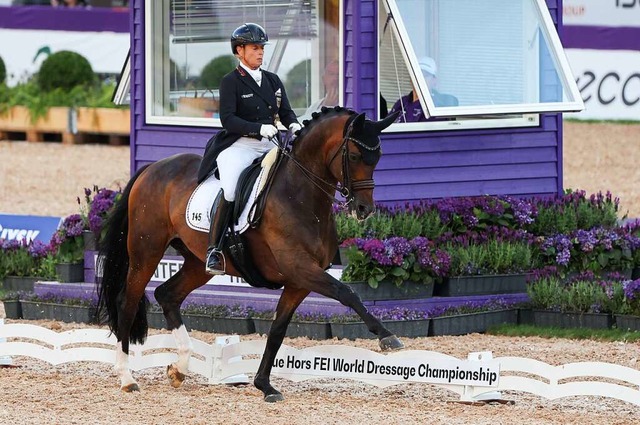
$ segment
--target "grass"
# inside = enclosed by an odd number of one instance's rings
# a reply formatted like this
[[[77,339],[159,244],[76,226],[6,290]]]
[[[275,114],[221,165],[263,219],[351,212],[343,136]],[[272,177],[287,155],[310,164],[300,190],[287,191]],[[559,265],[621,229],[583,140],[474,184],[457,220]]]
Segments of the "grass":
[[[564,118],[564,122],[591,124],[608,124],[631,125],[635,125],[640,124],[640,121],[636,120],[615,120],[593,119],[587,119],[581,120],[583,119],[569,118]]]
[[[535,336],[545,338],[553,338],[576,339],[580,340],[586,339],[607,342],[619,341],[624,342],[636,342],[640,341],[640,331],[629,331],[618,329],[600,329],[578,328],[565,329],[549,327],[538,327],[530,325],[501,325],[487,330],[487,334],[493,335],[510,336]]]

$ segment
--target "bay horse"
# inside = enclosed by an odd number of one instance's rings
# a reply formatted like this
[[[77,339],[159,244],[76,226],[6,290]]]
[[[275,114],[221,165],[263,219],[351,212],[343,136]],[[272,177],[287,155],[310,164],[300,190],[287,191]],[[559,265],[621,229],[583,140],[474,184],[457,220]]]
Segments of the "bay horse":
[[[332,207],[337,190],[343,195],[351,211],[361,220],[374,212],[373,189],[373,171],[381,155],[379,134],[395,120],[395,114],[380,121],[371,121],[351,110],[335,107],[315,114],[301,131],[275,173],[259,226],[244,233],[247,248],[260,274],[270,283],[283,288],[260,365],[254,378],[254,385],[263,392],[265,401],[277,401],[285,399],[270,383],[271,369],[293,314],[300,304],[312,291],[338,301],[354,310],[378,338],[382,351],[404,348],[402,342],[369,313],[357,294],[348,286],[325,272],[337,249],[337,236]],[[178,154],[143,167],[131,178],[105,224],[106,230],[99,247],[98,267],[102,269],[102,278],[98,277],[98,310],[107,321],[110,329],[117,339],[115,367],[123,392],[139,391],[128,365],[129,343],[143,343],[148,332],[145,289],[168,246],[174,247],[184,258],[184,264],[176,274],[155,289],[154,293],[177,344],[178,360],[166,368],[172,386],[179,387],[185,378],[192,346],[179,309],[187,295],[210,280],[204,264],[208,242],[208,234],[188,228],[185,218],[187,203],[196,186],[201,156],[194,154]],[[240,275],[228,260],[226,274],[236,276]]]

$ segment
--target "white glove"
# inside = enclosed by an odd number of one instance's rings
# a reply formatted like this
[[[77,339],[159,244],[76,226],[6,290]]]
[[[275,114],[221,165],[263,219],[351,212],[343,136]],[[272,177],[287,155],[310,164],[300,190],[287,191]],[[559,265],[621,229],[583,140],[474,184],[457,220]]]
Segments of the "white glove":
[[[295,133],[300,130],[301,130],[301,125],[296,122],[294,122],[289,125],[289,131],[290,129],[291,133]]]
[[[278,132],[277,128],[275,126],[271,125],[266,125],[266,124],[261,126],[260,131],[260,135],[268,139],[273,138]]]

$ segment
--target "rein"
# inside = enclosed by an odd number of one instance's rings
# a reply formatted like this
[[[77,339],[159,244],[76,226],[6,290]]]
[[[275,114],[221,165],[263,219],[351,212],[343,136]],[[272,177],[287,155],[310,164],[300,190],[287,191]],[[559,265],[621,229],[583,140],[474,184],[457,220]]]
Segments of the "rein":
[[[328,166],[329,168],[339,153],[342,152],[342,161],[343,183],[339,185],[334,184],[313,173],[297,160],[285,147],[287,144],[280,145],[277,141],[272,141],[278,148],[282,154],[292,161],[312,183],[330,198],[333,202],[345,207],[353,201],[355,192],[360,190],[373,189],[375,185],[374,179],[352,180],[350,176],[350,169],[348,163],[348,142],[351,142],[362,148],[371,151],[377,150],[380,146],[380,141],[373,147],[368,146],[359,140],[351,136],[353,128],[353,122],[355,115],[349,118],[348,125],[345,126],[344,136],[341,143],[329,162]],[[345,202],[341,201],[334,196],[335,191],[339,192],[345,198]],[[321,184],[328,186],[333,192],[326,190]]]

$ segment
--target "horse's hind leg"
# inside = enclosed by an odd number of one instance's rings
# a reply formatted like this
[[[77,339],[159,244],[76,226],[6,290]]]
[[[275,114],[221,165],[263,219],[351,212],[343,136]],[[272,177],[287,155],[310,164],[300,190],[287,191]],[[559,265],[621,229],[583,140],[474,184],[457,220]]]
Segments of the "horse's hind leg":
[[[145,289],[153,275],[158,264],[162,258],[166,243],[158,236],[154,239],[150,237],[142,237],[143,233],[130,232],[128,236],[129,244],[129,256],[130,260],[125,287],[118,298],[118,327],[115,369],[120,379],[122,390],[126,392],[138,391],[139,387],[132,375],[129,366],[129,348],[130,342],[137,343],[143,343],[147,335],[148,327],[146,316],[145,303],[141,302],[145,294]],[[142,239],[143,243],[139,243]]]
[[[173,276],[155,290],[154,294],[156,299],[161,306],[169,329],[175,338],[178,354],[178,360],[167,367],[167,375],[173,388],[179,388],[184,380],[188,371],[189,360],[192,352],[192,343],[180,314],[180,306],[188,294],[208,281],[212,277],[205,273],[204,264],[189,252],[182,253],[186,260],[181,269]]]

